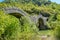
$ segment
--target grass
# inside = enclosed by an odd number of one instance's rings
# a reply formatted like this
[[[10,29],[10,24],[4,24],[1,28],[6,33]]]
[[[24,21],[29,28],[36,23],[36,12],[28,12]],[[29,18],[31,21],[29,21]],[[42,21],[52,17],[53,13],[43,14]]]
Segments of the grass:
[[[53,34],[53,30],[42,30],[38,32],[40,33],[38,34],[43,35],[52,35]]]
[[[39,31],[40,40],[54,40],[53,34],[53,30],[43,30]],[[44,35],[45,38],[43,38]]]

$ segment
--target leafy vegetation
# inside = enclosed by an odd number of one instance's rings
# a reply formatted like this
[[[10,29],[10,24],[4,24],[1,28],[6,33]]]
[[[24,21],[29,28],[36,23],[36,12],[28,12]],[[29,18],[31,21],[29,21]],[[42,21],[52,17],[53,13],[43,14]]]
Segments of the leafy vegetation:
[[[35,38],[38,32],[38,31],[35,25],[34,26],[34,22],[33,24],[30,20],[27,20],[30,18],[26,19],[25,17],[20,18],[20,20],[17,18],[13,16],[6,14],[8,15],[4,14],[5,13],[1,11],[0,14],[0,39],[3,40],[13,40],[11,39],[16,40],[23,40],[21,39],[26,40],[31,40]],[[35,37],[34,38],[34,36],[35,36]],[[36,40],[37,40],[37,39],[36,38]]]
[[[19,19],[11,15],[5,14],[4,13],[2,9],[2,8],[9,7],[16,7],[25,11],[29,14],[31,15],[34,14],[32,15],[37,15],[41,14],[46,17],[47,15],[49,17],[47,23],[48,27],[53,29],[54,31],[54,33],[57,39],[58,38],[59,40],[60,36],[60,31],[59,33],[60,29],[60,4],[54,3],[49,0],[5,0],[2,2],[0,2],[0,37],[2,37],[2,39],[1,40],[12,40],[13,37],[13,40],[39,40],[39,38],[37,38],[37,35],[39,31],[38,30],[38,29],[34,23],[32,22],[31,21],[28,17],[23,17],[23,16]],[[5,38],[6,38],[7,39],[5,39]],[[35,38],[37,39],[34,39]]]
[[[21,25],[21,40],[23,37],[23,40],[37,40],[37,39],[33,39],[37,36],[38,30],[37,28],[36,25],[33,25],[35,24],[28,19],[30,18],[25,17],[27,18],[23,17],[20,19]],[[40,39],[38,39],[38,40],[39,40]]]
[[[19,21],[16,17],[9,15],[5,15],[4,12],[0,11],[0,40],[11,40],[14,36],[14,39],[12,40],[17,39],[19,38],[16,38],[20,36],[18,34],[21,32],[20,27]]]

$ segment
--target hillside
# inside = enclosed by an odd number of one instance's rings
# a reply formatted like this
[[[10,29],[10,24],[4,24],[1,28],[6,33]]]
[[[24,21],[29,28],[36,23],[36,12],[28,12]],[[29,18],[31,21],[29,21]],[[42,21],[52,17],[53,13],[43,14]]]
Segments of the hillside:
[[[2,2],[0,2],[0,36],[1,38],[0,39],[3,40],[12,40],[13,37],[13,40],[40,40],[40,39],[45,37],[46,39],[46,36],[49,40],[50,38],[53,39],[50,37],[54,36],[52,37],[56,37],[56,39],[60,39],[60,4],[55,3],[50,1],[51,0],[5,0]],[[8,8],[9,10],[6,11],[10,12],[8,11],[10,10],[11,12],[9,14],[2,9],[7,8]],[[28,15],[29,16],[24,16],[23,12],[24,13],[27,13]],[[9,8],[13,9],[13,11],[11,10],[9,9]],[[16,11],[17,8],[17,13]],[[20,10],[21,8],[21,12]],[[32,20],[33,18],[33,22]]]

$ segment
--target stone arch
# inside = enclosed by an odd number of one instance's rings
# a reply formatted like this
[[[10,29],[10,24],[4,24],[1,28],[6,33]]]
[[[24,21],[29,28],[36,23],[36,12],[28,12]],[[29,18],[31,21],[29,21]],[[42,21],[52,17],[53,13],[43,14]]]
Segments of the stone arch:
[[[48,18],[49,17],[45,17],[40,14],[37,18],[37,25],[39,29],[40,30],[44,30],[48,28],[46,23]]]
[[[18,18],[21,16],[28,16],[28,14],[21,9],[20,9],[16,7],[5,7],[7,8],[3,8],[3,9],[6,14],[10,14]]]
[[[21,9],[15,8],[17,7],[11,7],[13,8],[10,7],[6,7],[8,8],[3,8],[3,12],[4,10],[5,14],[9,14],[14,16],[19,19],[19,20],[22,26],[22,21],[20,21],[21,16],[26,17],[30,19],[29,15]]]
[[[13,15],[14,16],[17,18],[21,18],[21,16],[24,16],[20,14],[15,12],[16,13],[9,13],[9,15]]]

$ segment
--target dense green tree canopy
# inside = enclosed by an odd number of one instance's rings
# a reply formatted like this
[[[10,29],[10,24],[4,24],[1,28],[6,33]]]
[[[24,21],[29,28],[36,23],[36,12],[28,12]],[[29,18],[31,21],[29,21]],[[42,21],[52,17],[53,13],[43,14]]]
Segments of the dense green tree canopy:
[[[4,2],[9,3],[13,2],[22,3],[30,3],[31,2],[35,4],[42,5],[40,4],[45,4],[45,5],[50,3],[52,1],[48,0],[4,0]]]

